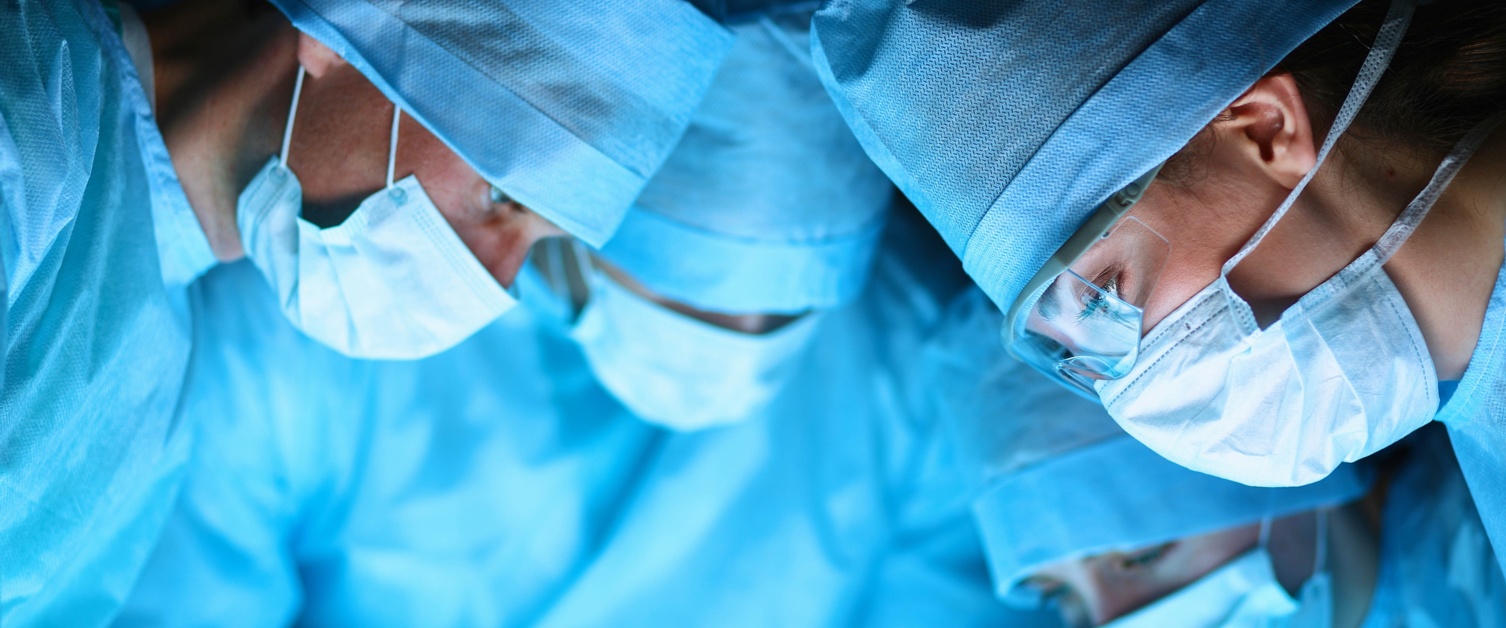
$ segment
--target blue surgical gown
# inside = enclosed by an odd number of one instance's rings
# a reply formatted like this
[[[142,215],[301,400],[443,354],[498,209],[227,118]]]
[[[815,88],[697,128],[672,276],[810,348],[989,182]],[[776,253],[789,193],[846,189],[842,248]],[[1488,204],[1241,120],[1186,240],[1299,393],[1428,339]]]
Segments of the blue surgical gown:
[[[1457,461],[1473,497],[1500,566],[1506,570],[1506,267],[1503,267],[1490,298],[1482,330],[1468,368],[1453,394],[1435,418],[1446,425]]]
[[[851,306],[825,314],[800,376],[762,413],[736,426],[678,434],[652,427],[628,413],[595,381],[557,308],[536,298],[546,291],[531,274],[520,280],[526,304],[447,353],[413,363],[356,362],[305,340],[284,322],[260,277],[246,264],[223,267],[204,279],[204,309],[186,414],[198,421],[200,445],[177,510],[120,623],[202,625],[665,626],[969,625],[1000,621],[954,459],[940,429],[913,408],[905,374],[924,330],[940,313],[928,280],[893,254],[882,256],[868,294]],[[916,221],[898,231],[923,232]]]
[[[1380,568],[1369,612],[1362,626],[1366,628],[1492,627],[1506,625],[1506,585],[1460,470],[1449,450],[1449,442],[1440,426],[1426,426],[1398,445],[1406,457],[1388,486],[1381,525]]]
[[[113,23],[96,1],[7,2],[0,11],[0,226],[0,261],[3,265],[4,365],[0,389],[0,626],[99,625],[108,621],[130,590],[169,513],[186,464],[189,442],[175,419],[190,352],[189,282],[214,261],[175,175],[135,71]]]

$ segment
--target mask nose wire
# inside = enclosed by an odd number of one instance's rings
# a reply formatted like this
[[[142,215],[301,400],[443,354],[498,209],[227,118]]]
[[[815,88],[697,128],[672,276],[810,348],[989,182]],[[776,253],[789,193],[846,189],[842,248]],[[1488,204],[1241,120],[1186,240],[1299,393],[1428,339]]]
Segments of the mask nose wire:
[[[305,68],[300,65],[295,83],[295,87],[286,124],[279,157],[281,167],[287,170],[287,164],[292,132],[300,95],[305,76]]]
[[[394,103],[394,115],[390,133],[389,154],[387,163],[386,180],[386,186],[389,190],[394,187],[394,180],[395,160],[398,138],[399,124],[401,117],[401,107]]]

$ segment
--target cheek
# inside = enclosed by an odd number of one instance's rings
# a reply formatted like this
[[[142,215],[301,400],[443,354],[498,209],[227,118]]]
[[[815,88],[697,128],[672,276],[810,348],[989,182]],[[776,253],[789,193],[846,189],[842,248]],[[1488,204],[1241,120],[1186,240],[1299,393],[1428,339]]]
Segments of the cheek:
[[[527,210],[497,209],[489,200],[490,185],[461,158],[413,119],[405,117],[401,124],[397,176],[416,175],[427,193],[452,227],[482,265],[503,285],[511,286],[531,247],[539,238],[564,234],[545,220]]]
[[[394,178],[400,179],[411,174],[417,177],[424,190],[462,240],[482,264],[503,284],[510,284],[518,266],[512,262],[518,246],[526,247],[518,230],[511,225],[507,215],[490,211],[489,205],[484,202],[488,188],[486,182],[458,156],[414,120],[405,116],[400,125],[400,139]]]
[[[365,185],[379,184],[385,170],[393,105],[353,66],[340,66],[321,78],[307,77],[298,105],[289,157],[294,170],[303,179],[332,179],[328,181],[308,181],[303,186],[323,184],[333,186],[350,183],[347,179],[358,179]]]
[[[1153,186],[1142,201],[1130,212],[1165,238],[1169,244],[1166,260],[1145,307],[1144,329],[1153,329],[1160,321],[1218,278],[1222,266],[1238,249],[1248,236],[1240,229],[1231,227],[1224,218],[1228,208],[1211,206],[1205,195],[1200,197],[1180,194],[1164,186]]]
[[[1223,260],[1204,256],[1179,254],[1173,250],[1145,308],[1144,330],[1154,329],[1159,322],[1217,279]]]
[[[472,216],[452,219],[447,215],[453,228],[482,265],[504,286],[511,286],[532,245],[540,238],[536,230],[530,227],[531,215],[519,212],[502,212],[492,213],[474,212]]]
[[[526,226],[512,214],[507,217],[496,217],[474,224],[461,232],[461,238],[484,267],[505,286],[511,286],[535,242]]]
[[[485,184],[481,177],[457,154],[415,120],[405,115],[400,123],[398,149],[395,166],[394,179],[400,179],[410,174],[416,175],[428,194],[439,204],[457,207],[474,207],[479,204]]]
[[[391,108],[373,87],[340,73],[306,83],[296,118],[288,157],[290,169],[299,177],[305,204],[305,217],[316,224],[327,226],[341,223],[365,197],[381,189],[384,182],[388,141],[382,129],[384,120],[390,125]]]

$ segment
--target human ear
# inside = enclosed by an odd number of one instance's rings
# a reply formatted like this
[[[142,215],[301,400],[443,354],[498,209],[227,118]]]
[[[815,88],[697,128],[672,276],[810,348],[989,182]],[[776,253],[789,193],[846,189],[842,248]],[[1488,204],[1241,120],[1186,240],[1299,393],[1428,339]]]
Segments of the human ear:
[[[1313,141],[1313,128],[1296,82],[1292,75],[1284,73],[1261,78],[1232,104],[1222,117],[1226,138],[1237,143],[1236,150],[1250,161],[1251,165],[1268,174],[1273,181],[1286,188],[1294,188],[1316,163],[1316,147]]]
[[[305,33],[300,32],[297,55],[299,62],[310,76],[316,79],[322,77],[328,72],[346,64],[345,60],[322,43]]]

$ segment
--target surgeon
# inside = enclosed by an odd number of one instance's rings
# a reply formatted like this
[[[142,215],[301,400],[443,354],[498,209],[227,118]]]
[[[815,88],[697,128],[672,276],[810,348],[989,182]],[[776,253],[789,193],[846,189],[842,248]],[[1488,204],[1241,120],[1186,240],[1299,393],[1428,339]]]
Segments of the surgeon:
[[[865,158],[809,66],[806,15],[773,15],[735,26],[736,42],[683,141],[599,256],[555,241],[538,248],[520,278],[523,306],[450,351],[416,362],[352,360],[305,340],[277,312],[277,300],[244,263],[220,269],[205,279],[205,336],[241,339],[212,345],[195,364],[187,408],[203,415],[200,452],[170,523],[118,623],[124,625],[661,626],[665,625],[768,626],[997,624],[1006,610],[993,599],[947,441],[910,402],[918,339],[939,313],[940,292],[963,284],[916,216],[890,230],[888,251],[877,251],[893,198],[891,183]]]
[[[195,2],[144,19],[114,2],[13,2],[0,12],[0,121],[0,260],[5,270],[5,363],[0,412],[0,625],[99,625],[116,613],[155,541],[182,482],[195,415],[179,412],[196,326],[203,323],[191,283],[214,264],[250,255],[289,324],[341,353],[380,358],[415,358],[452,346],[511,307],[513,276],[534,240],[563,231],[600,245],[680,136],[730,39],[724,29],[681,2],[628,3],[613,11],[486,4],[460,9],[359,2],[285,2],[247,18],[238,2]]]
[[[680,144],[635,203],[615,237],[585,264],[567,264],[582,257],[581,247],[544,257],[545,272],[558,281],[576,268],[585,270],[556,291],[580,306],[572,333],[602,384],[639,417],[673,429],[692,430],[746,420],[788,384],[824,313],[852,302],[863,288],[895,194],[892,184],[866,156],[831,103],[809,60],[809,12],[778,11],[746,19],[734,29],[738,39]]]
[[[235,99],[240,88],[257,96],[245,106],[266,111],[264,118],[233,122],[251,130],[217,134],[224,112],[187,110],[181,128],[168,126],[169,149],[180,134],[193,158],[185,170],[209,169],[202,192],[188,176],[190,201],[200,191],[207,209],[197,211],[221,262],[247,254],[277,292],[286,317],[308,335],[352,357],[398,359],[423,357],[447,349],[516,304],[507,289],[535,240],[570,233],[595,248],[602,245],[682,132],[727,45],[728,34],[689,5],[673,1],[609,13],[605,22],[582,13],[496,5],[463,12],[441,6],[294,1],[277,4],[292,25],[277,19],[265,63],[281,70],[256,72],[266,84],[192,90],[179,99]],[[263,163],[246,185],[234,187],[226,164]],[[222,189],[242,189],[237,200],[213,194]],[[582,41],[596,54],[579,54]]]
[[[1506,101],[1506,8],[1497,3],[1392,1],[1279,2],[1011,3],[834,1],[815,18],[817,63],[868,152],[940,230],[971,275],[1008,316],[1001,332],[1011,352],[1065,386],[1099,401],[1125,430],[1163,456],[1198,471],[1257,486],[1303,486],[1387,446],[1430,420],[1444,421],[1499,557],[1506,561],[1506,470],[1501,467],[1506,399],[1506,360],[1499,351],[1506,324],[1506,275],[1501,274],[1506,227],[1506,139],[1495,130]]]
[[[1359,466],[1342,465],[1322,481],[1299,488],[1255,488],[1188,470],[1163,459],[1124,433],[1098,405],[1074,396],[1008,356],[1002,345],[976,343],[978,332],[999,326],[1004,316],[976,290],[957,300],[928,351],[938,413],[970,446],[973,471],[981,487],[972,505],[1000,597],[1014,606],[1055,608],[1066,626],[1496,626],[1506,622],[1506,585],[1441,427],[1427,428]]]

